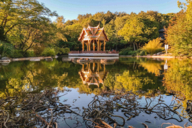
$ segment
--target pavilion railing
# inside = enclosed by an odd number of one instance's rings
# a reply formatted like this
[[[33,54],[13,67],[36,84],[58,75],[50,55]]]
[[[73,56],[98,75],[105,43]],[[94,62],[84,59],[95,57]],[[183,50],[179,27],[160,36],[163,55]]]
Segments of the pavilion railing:
[[[68,53],[107,53],[111,54],[116,53],[120,53],[117,51],[106,51],[108,52],[104,51],[71,51]]]

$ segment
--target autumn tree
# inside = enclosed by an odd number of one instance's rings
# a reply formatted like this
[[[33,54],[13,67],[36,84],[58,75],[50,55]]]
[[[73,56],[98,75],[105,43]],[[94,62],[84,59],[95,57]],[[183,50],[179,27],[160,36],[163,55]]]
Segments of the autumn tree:
[[[122,29],[118,31],[118,34],[124,37],[125,40],[132,43],[133,45],[134,50],[136,50],[136,46],[138,50],[139,47],[138,44],[140,41],[140,43],[144,43],[151,39],[153,39],[157,37],[158,37],[158,24],[155,22],[151,21],[148,19],[142,19],[136,16],[135,17],[128,19],[126,23]]]
[[[174,18],[172,18],[171,22],[166,32],[166,39],[167,43],[171,46],[170,52],[177,56],[192,56],[192,12],[191,14],[192,6],[192,1],[188,0],[186,5],[185,3],[183,6],[187,8],[183,8],[178,14],[176,14]],[[182,7],[181,3],[178,3],[179,6]]]

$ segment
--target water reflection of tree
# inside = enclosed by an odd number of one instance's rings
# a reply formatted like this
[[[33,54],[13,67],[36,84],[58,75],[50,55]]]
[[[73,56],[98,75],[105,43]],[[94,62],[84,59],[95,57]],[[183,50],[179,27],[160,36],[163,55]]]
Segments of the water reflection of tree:
[[[158,66],[159,72],[160,72],[161,63],[153,61],[148,62],[150,61],[144,59],[140,60],[132,59],[133,58],[129,59],[131,60],[127,59],[120,60],[120,62],[113,65],[106,65],[105,67],[107,72],[108,72],[107,76],[104,80],[104,86],[98,88],[92,89],[88,87],[90,86],[85,85],[84,86],[82,82],[78,82],[72,87],[78,88],[80,93],[86,93],[90,94],[91,93],[98,94],[100,93],[107,88],[107,89],[114,90],[118,90],[125,89],[126,91],[130,91],[130,90],[135,92],[140,89],[141,89],[146,92],[146,95],[153,93],[155,95],[157,89],[159,89],[163,92],[164,88],[162,85],[162,75],[158,74],[159,75],[155,75],[154,72],[150,72],[144,68],[142,66],[140,63],[145,64],[145,65],[149,63],[150,63],[150,65]],[[78,77],[76,81],[79,81]]]
[[[55,60],[51,62],[41,61],[43,62],[29,62],[31,63],[26,62],[20,63],[22,62],[17,62],[1,68],[5,72],[1,72],[1,81],[5,81],[4,82],[0,84],[5,88],[1,88],[1,97],[4,96],[11,96],[21,92],[25,90],[26,91],[31,92],[29,91],[38,92],[42,90],[46,87],[48,86],[61,88],[70,83],[67,79],[68,73],[64,70],[70,67],[70,63],[63,63],[59,61]]]
[[[142,67],[140,63],[142,62],[142,66],[145,62],[147,65],[148,60],[143,59],[139,60],[133,59],[126,59],[124,60],[120,60],[120,62],[113,65],[106,65],[105,68],[108,73],[107,78],[103,80],[105,85],[99,88],[92,89],[87,86],[83,84],[78,74],[81,68],[81,65],[70,63],[66,63],[59,61],[55,60],[51,62],[42,61],[40,62],[15,62],[1,68],[0,76],[1,80],[1,87],[5,86],[4,87],[4,91],[5,93],[7,88],[7,95],[11,94],[16,90],[15,92],[20,92],[19,89],[25,89],[30,88],[34,91],[39,91],[48,85],[50,85],[53,87],[61,87],[66,86],[70,88],[78,88],[79,93],[85,93],[89,94],[91,93],[98,94],[102,92],[106,87],[112,90],[120,89],[133,90],[136,92],[139,88],[149,93],[154,93],[155,95],[155,90],[158,89],[163,90],[162,84],[161,82],[162,76],[156,76],[152,73]]]
[[[146,62],[140,62],[139,65],[140,65],[144,68],[150,73],[152,73],[156,75],[156,76],[160,76],[161,74],[160,70],[161,71],[162,70],[161,63],[159,63],[152,61],[148,61]]]
[[[123,62],[118,65],[118,66],[122,68],[120,69],[117,68],[116,70],[112,68],[109,72],[106,79],[105,78],[105,83],[104,85],[108,87],[112,90],[114,90],[119,89],[117,90],[125,89],[126,91],[130,91],[137,92],[137,90],[142,90],[146,92],[145,94],[147,95],[151,93],[152,93],[155,95],[157,89],[163,91],[164,89],[162,85],[162,75],[158,74],[159,75],[155,75],[154,72],[150,72],[141,66],[148,64],[149,63],[147,60],[131,61],[133,60],[124,59]],[[159,66],[160,67],[161,63],[157,63],[150,63],[151,65],[154,64]],[[142,63],[142,64],[139,63],[143,62]],[[160,70],[160,68],[158,69]]]
[[[124,110],[124,112],[129,112],[127,119],[130,119],[137,115],[139,111],[144,111],[149,114],[156,113],[164,119],[172,119],[171,115],[164,117],[167,113],[171,113],[179,117],[179,122],[185,118],[192,117],[190,114],[192,111],[192,103],[188,100],[191,100],[191,92],[192,90],[190,85],[192,84],[192,69],[191,60],[183,60],[185,61],[176,60],[168,61],[169,69],[165,73],[163,82],[167,90],[172,93],[176,93],[176,97],[174,100],[174,104],[169,105],[167,104],[163,104],[162,105],[163,101],[157,101],[161,103],[156,106],[149,106],[149,104],[152,104],[150,98],[159,95],[160,91],[164,95],[164,88],[161,81],[163,77],[162,75],[155,75],[153,71],[146,70],[147,68],[142,63],[149,63],[143,59],[141,65],[140,60],[128,62],[128,60],[111,65],[105,66],[108,73],[107,77],[104,81],[104,86],[97,88],[93,89],[83,84],[78,74],[82,66],[76,64],[70,63],[64,63],[56,60],[52,62],[45,62],[47,61],[39,62],[18,62],[2,67],[0,73],[0,77],[1,85],[3,85],[1,97],[16,96],[18,93],[20,97],[24,90],[28,91],[32,91],[38,93],[43,90],[48,86],[53,87],[60,87],[60,89],[65,86],[72,88],[78,88],[79,93],[86,93],[88,94],[93,93],[97,95],[102,95],[102,98],[106,98],[110,96],[114,97],[116,95],[116,100],[114,101],[108,99],[101,103],[107,103],[108,105],[107,111],[114,112],[109,109],[124,109],[125,105],[117,98],[126,98],[121,95],[131,91],[131,95],[136,96],[134,103],[138,101],[140,96],[145,96],[146,102],[146,106],[138,106],[133,109],[134,111]],[[116,94],[108,95],[112,92],[120,92],[117,90],[125,90],[120,94]],[[174,111],[178,109],[182,109],[182,112]],[[109,102],[115,105],[110,107]],[[158,111],[154,110],[157,108],[162,108]],[[184,98],[184,102],[178,102]],[[19,100],[18,103],[22,103],[22,100]],[[134,104],[131,104],[127,106],[134,106]],[[159,111],[165,109],[167,111]],[[157,100],[161,97],[156,97]],[[185,109],[187,110],[188,114],[186,113]],[[158,63],[159,65],[162,63]]]
[[[188,100],[192,100],[192,66],[192,60],[180,60],[174,59],[176,60],[172,60],[168,61],[169,68],[164,74],[164,85],[169,93],[173,93],[176,94],[176,97],[181,99],[183,101],[183,105],[187,108],[187,102]]]

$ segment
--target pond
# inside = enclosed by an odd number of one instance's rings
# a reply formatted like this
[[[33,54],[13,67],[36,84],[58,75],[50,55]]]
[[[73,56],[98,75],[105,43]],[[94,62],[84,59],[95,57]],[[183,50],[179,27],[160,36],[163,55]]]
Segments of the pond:
[[[184,127],[184,125],[192,125],[192,60],[188,59],[184,60],[175,59],[165,60],[158,60],[143,58],[131,58],[107,59],[72,59],[62,57],[53,60],[13,62],[6,64],[0,64],[0,126],[5,127],[55,127],[60,128],[115,127],[125,127],[132,126],[136,128],[148,127],[151,128],[172,126],[172,124]]]

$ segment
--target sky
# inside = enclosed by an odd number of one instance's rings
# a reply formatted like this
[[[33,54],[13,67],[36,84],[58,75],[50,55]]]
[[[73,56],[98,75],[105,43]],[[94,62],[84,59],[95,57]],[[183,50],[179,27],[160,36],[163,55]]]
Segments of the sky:
[[[42,3],[52,11],[56,11],[57,12],[59,16],[63,16],[65,20],[65,21],[70,20],[77,19],[78,15],[80,14],[84,14],[89,13],[94,14],[98,12],[105,12],[110,11],[114,13],[115,12],[124,12],[129,13],[133,12],[138,13],[141,11],[145,11],[145,12],[149,10],[157,11],[161,13],[175,13],[180,11],[180,10],[177,5],[177,0],[37,0],[41,3]],[[183,2],[186,0],[181,0],[179,1]],[[55,20],[53,17],[52,20]]]

